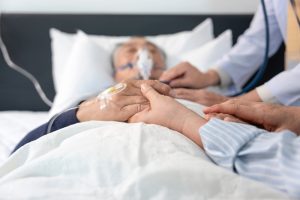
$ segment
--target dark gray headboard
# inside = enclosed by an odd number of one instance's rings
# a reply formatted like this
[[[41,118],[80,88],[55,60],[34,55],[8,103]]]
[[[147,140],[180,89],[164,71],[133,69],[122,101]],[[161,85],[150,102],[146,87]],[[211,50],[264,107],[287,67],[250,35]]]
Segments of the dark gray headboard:
[[[51,65],[51,56],[49,32],[49,28],[54,27],[66,32],[74,33],[77,29],[81,29],[87,33],[91,34],[114,35],[150,35],[172,33],[184,30],[189,30],[210,16],[214,22],[215,36],[227,29],[232,29],[235,42],[238,36],[243,33],[248,26],[252,18],[252,15],[109,15],[61,14],[57,15],[53,14],[3,14],[1,20],[1,30],[4,41],[12,58],[16,63],[29,71],[37,77],[48,97],[53,98],[55,94],[52,78]],[[1,54],[0,59],[0,110],[48,110],[49,108],[41,101],[30,82],[22,76],[8,68],[4,62]],[[272,66],[270,77],[282,70],[283,62],[284,64],[283,55],[284,48],[282,47],[271,63],[276,64]]]

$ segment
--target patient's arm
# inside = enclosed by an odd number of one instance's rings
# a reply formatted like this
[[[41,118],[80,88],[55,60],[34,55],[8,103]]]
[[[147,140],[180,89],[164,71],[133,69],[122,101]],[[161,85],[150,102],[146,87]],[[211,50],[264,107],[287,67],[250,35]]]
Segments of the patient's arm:
[[[57,118],[54,122],[52,126],[51,131],[52,132],[71,125],[75,124],[79,122],[76,116],[76,110],[74,109],[75,110],[70,110],[64,113]],[[30,132],[19,142],[15,148],[12,153],[24,145],[41,137],[47,134],[47,129],[49,125],[49,122],[46,123],[38,127]]]
[[[140,86],[142,83],[146,83],[152,86],[156,89],[161,93],[166,95],[169,94],[170,89],[168,85],[163,84],[158,81],[149,80],[145,81],[137,80],[129,80],[122,83],[126,84],[126,88],[120,92],[111,97],[104,108],[100,109],[101,101],[95,98],[85,101],[81,103],[78,109],[65,112],[66,113],[60,114],[56,119],[56,115],[51,127],[50,132],[52,132],[76,123],[81,122],[93,120],[106,121],[116,121],[125,122],[132,116],[149,105],[142,106],[149,101],[141,94]],[[50,121],[33,130],[26,135],[22,140],[15,148],[13,152],[22,146],[43,136],[47,134],[47,130],[51,120]]]
[[[115,97],[109,101],[106,107],[100,110],[100,101],[96,98],[89,100],[85,101],[80,105],[78,109],[74,109],[55,116],[46,123],[33,130],[26,135],[18,144],[13,151],[14,152],[18,149],[24,145],[37,139],[47,134],[74,124],[81,122],[94,120],[105,121],[127,121],[129,117],[139,111],[143,108],[141,104],[145,103],[145,99],[137,96],[125,96],[121,98],[119,97]],[[50,132],[47,131],[50,125]],[[53,125],[51,122],[54,118]]]

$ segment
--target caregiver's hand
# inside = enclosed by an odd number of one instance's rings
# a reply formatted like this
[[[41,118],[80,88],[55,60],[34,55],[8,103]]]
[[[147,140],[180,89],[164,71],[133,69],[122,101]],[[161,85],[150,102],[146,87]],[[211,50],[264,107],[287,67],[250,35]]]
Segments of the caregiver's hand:
[[[174,130],[184,134],[186,136],[192,140],[201,147],[202,147],[201,139],[200,139],[198,131],[201,126],[207,121],[198,115],[185,107],[172,98],[168,96],[161,95],[154,89],[150,86],[144,83],[141,87],[143,95],[148,99],[150,103],[150,107],[149,107],[138,113],[129,119],[129,122],[143,122],[152,124],[156,124],[167,127]]]
[[[123,122],[128,120],[132,116],[146,107],[149,107],[149,103],[147,99],[142,95],[140,87],[142,83],[146,83],[152,86],[158,91],[163,94],[168,95],[170,91],[170,87],[158,81],[150,80],[130,80],[122,82],[127,85],[124,90],[114,95],[106,102],[106,106],[100,110],[101,103],[99,99],[95,98],[88,100],[84,102],[80,105],[76,115],[79,121],[101,120],[102,121],[119,121]]]
[[[299,121],[300,117],[300,107],[293,107],[283,106],[258,102],[254,102],[242,101],[237,99],[233,99],[223,103],[204,109],[204,113],[208,114],[211,113],[221,113],[233,115],[240,119],[248,122],[254,124],[261,126],[265,129],[269,131],[280,131],[286,129],[288,129],[300,135],[300,125]]]
[[[203,105],[210,106],[215,104],[224,102],[228,100],[230,98],[215,93],[213,92],[208,91],[204,89],[188,89],[180,88],[176,89],[173,89],[171,95],[176,98],[189,100]]]
[[[247,124],[247,123],[243,121],[238,118],[228,114],[218,113],[209,113],[211,114],[206,114],[205,117],[205,119],[209,120],[213,118],[217,118],[225,121],[232,122]]]
[[[198,88],[198,89],[207,87],[212,85],[216,85],[218,84],[220,80],[219,76],[215,70],[208,70],[210,71],[204,73],[200,71],[195,67],[188,62],[183,62],[164,72],[161,76],[159,80],[165,82],[169,82],[170,87],[176,87],[176,88],[180,87],[189,88]]]

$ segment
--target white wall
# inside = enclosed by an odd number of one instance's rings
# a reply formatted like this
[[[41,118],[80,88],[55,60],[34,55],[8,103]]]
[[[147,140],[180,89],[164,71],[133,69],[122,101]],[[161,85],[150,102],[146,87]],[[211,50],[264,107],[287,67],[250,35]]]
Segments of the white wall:
[[[259,0],[0,0],[0,10],[6,12],[25,12],[44,13],[42,12],[51,13],[131,13],[136,14],[140,13],[159,14],[205,14],[209,13],[214,14],[238,13],[236,14],[245,13],[252,13],[256,10]]]

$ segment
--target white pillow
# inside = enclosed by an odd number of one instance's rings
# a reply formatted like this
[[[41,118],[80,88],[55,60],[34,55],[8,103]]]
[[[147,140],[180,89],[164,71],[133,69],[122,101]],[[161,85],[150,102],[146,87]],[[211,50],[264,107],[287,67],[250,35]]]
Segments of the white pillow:
[[[154,43],[162,48],[166,53],[168,58],[167,60],[167,64],[172,63],[172,59],[175,55],[182,54],[187,51],[191,50],[204,44],[208,42],[213,39],[213,25],[211,19],[207,19],[196,27],[191,31],[185,31],[177,33],[171,34],[162,35],[154,36],[148,36],[147,38]],[[50,31],[51,44],[52,52],[52,57],[53,77],[55,89],[58,92],[62,83],[62,73],[66,63],[70,56],[71,50],[74,44],[75,40],[75,34],[70,34],[62,32],[56,29],[52,28]],[[94,41],[105,50],[110,54],[112,50],[117,43],[123,42],[129,39],[129,37],[109,36],[89,35],[88,37]]]
[[[68,58],[71,52],[75,39],[76,34],[71,34],[65,33],[51,27],[50,32],[51,43],[52,63],[52,71],[54,86],[55,90],[58,91],[58,86],[61,85],[61,80],[63,79],[63,75],[62,70],[68,60]]]
[[[77,34],[67,34],[55,29],[51,29],[50,34],[52,41],[51,45],[53,55],[52,59],[53,65],[53,77],[54,83],[57,93],[55,97],[53,105],[50,111],[50,116],[76,105],[81,101],[92,96],[97,95],[100,91],[115,83],[112,76],[111,55],[112,48],[118,43],[123,42],[130,38],[127,36],[120,37],[112,36],[105,36],[87,35],[81,31],[78,31]],[[204,44],[213,39],[213,27],[211,19],[207,19],[191,31],[186,31],[168,35],[148,36],[149,40],[155,43],[163,49],[171,59],[174,57],[169,55],[179,55],[184,53],[184,51],[191,50]]]
[[[74,106],[79,103],[79,102],[92,96],[96,96],[100,91],[115,83],[112,76],[112,67],[110,61],[109,54],[101,47],[83,33],[79,33],[76,37],[76,41],[70,54],[69,59],[63,69],[63,79],[60,86],[54,101],[54,103],[50,112],[50,117],[57,113],[70,107]],[[176,64],[182,61],[188,61],[202,71],[206,71],[218,60],[229,51],[232,45],[232,31],[227,30],[215,39],[200,47],[183,54],[176,57]]]
[[[164,35],[150,36],[147,37],[150,41],[154,43],[160,47],[166,52],[167,56],[172,55],[177,55],[193,49],[203,45],[204,44],[210,41],[214,38],[213,33],[213,25],[212,20],[209,18],[207,19],[197,26],[191,31],[184,31],[177,33]]]
[[[57,113],[71,107],[77,105],[81,101],[86,99],[92,96],[96,96],[102,90],[114,84],[113,75],[113,70],[111,67],[109,54],[103,48],[91,41],[84,33],[80,33],[76,35],[74,44],[68,60],[65,65],[62,72],[59,88],[55,97],[53,105],[50,111],[50,117]]]
[[[179,55],[175,58],[173,58],[174,63],[172,64],[177,64],[180,62],[187,61],[189,62],[196,67],[201,71],[205,72],[206,71],[211,67],[220,59],[231,49],[232,45],[232,33],[230,30],[226,30],[220,35],[215,39],[200,47],[194,49],[183,54]]]

